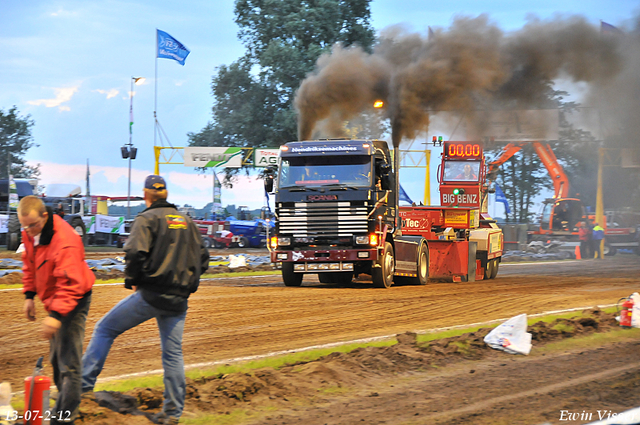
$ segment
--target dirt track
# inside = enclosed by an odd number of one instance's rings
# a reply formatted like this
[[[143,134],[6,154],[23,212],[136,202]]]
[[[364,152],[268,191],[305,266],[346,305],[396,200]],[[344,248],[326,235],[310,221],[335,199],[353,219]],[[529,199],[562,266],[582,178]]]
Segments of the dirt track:
[[[480,322],[508,317],[521,313],[533,314],[552,310],[610,304],[640,288],[640,262],[635,255],[620,255],[603,261],[592,260],[556,263],[503,265],[496,280],[471,283],[432,283],[425,287],[399,286],[386,290],[373,288],[367,282],[356,282],[345,288],[322,285],[313,277],[305,279],[301,288],[285,288],[278,277],[222,279],[204,282],[198,292],[191,298],[183,342],[186,365],[335,342]],[[37,357],[48,353],[48,344],[37,336],[38,325],[24,320],[21,313],[23,297],[19,291],[0,292],[4,305],[0,317],[5,324],[0,339],[0,381],[9,380],[15,390],[20,389],[23,378],[31,373]],[[101,378],[156,369],[161,369],[159,339],[155,323],[149,322],[120,337],[114,344]],[[86,343],[97,320],[129,292],[119,286],[94,287],[93,300],[87,326]],[[38,319],[45,316],[38,302]]]

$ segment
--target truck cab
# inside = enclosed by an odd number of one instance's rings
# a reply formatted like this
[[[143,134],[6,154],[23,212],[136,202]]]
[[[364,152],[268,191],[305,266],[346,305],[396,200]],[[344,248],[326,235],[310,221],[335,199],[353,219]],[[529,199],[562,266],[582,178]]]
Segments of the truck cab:
[[[364,139],[348,140],[341,139],[292,142],[282,145],[275,188],[276,218],[275,234],[270,241],[272,261],[282,263],[283,281],[289,286],[299,286],[304,273],[318,273],[320,280],[324,282],[350,281],[354,273],[370,272],[370,263],[377,259],[378,238],[384,229],[389,233],[395,232],[395,209],[392,191],[391,154],[385,141]]]

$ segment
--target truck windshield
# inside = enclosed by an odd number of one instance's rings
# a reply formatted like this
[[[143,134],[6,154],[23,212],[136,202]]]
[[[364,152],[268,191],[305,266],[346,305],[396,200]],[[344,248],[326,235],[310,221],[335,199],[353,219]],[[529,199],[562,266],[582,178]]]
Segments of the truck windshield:
[[[461,181],[473,181],[477,182],[478,180],[480,165],[480,161],[444,161],[444,181],[458,182]]]
[[[342,156],[314,156],[304,157],[282,158],[278,179],[280,188],[300,186],[313,186],[336,185],[371,187],[371,160],[370,156],[344,155]]]

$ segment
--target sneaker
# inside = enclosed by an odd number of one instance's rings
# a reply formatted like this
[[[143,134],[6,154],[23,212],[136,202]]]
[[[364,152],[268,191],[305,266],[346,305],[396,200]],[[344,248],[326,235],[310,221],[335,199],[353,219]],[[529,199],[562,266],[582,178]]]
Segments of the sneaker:
[[[152,416],[150,419],[153,423],[163,425],[178,425],[179,421],[179,418],[172,416],[168,416],[162,411],[161,411]]]
[[[97,402],[95,394],[93,390],[88,390],[90,391],[83,392],[81,395],[81,402],[84,400],[88,400],[92,401]]]

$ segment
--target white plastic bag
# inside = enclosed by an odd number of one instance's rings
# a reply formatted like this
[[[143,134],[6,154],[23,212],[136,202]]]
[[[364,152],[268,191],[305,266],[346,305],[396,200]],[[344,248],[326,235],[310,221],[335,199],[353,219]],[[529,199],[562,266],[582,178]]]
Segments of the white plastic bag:
[[[0,384],[0,424],[12,424],[15,422],[8,419],[8,418],[12,417],[14,410],[10,403],[11,397],[11,386],[9,382],[4,382]]]
[[[511,318],[494,329],[484,338],[484,342],[492,348],[501,350],[513,354],[518,354],[529,355],[531,348],[531,334],[527,332],[527,314],[522,314]]]
[[[241,255],[229,255],[229,266],[227,266],[231,269],[241,267],[246,267],[247,265],[246,261],[246,257]]]
[[[631,326],[636,328],[640,328],[640,295],[638,292],[634,292],[631,296],[631,300],[632,300],[634,304],[632,310]]]

